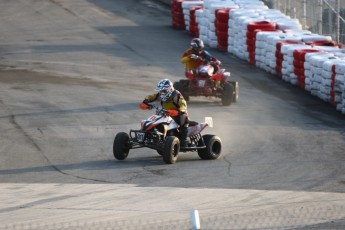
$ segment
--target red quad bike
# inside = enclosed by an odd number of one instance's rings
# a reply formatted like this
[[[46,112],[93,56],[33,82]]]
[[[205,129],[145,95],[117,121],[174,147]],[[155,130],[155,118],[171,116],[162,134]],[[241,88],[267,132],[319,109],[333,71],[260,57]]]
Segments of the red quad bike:
[[[223,106],[229,106],[233,102],[237,102],[239,98],[239,83],[236,81],[230,81],[230,72],[225,72],[225,69],[220,69],[214,74],[214,66],[218,64],[214,62],[200,59],[202,57],[197,57],[198,59],[203,61],[203,64],[199,66],[195,72],[191,73],[187,73],[187,78],[174,83],[174,88],[181,92],[187,102],[188,100],[189,102],[190,96],[200,96],[213,97],[220,98]]]
[[[168,164],[174,164],[177,160],[179,152],[197,152],[201,159],[210,160],[218,159],[221,155],[222,144],[221,140],[218,136],[209,134],[201,135],[201,131],[205,129],[208,126],[212,127],[213,122],[211,117],[205,117],[205,123],[198,123],[191,120],[188,129],[187,146],[183,148],[180,147],[179,132],[179,126],[169,115],[167,110],[158,107],[152,104],[151,104],[146,107],[141,109],[147,109],[156,108],[156,114],[151,116],[146,120],[142,120],[140,130],[130,130],[129,134],[125,132],[120,132],[116,134],[113,144],[113,151],[114,157],[118,160],[125,160],[128,156],[130,149],[134,149],[146,147],[156,150],[163,158],[163,161]]]

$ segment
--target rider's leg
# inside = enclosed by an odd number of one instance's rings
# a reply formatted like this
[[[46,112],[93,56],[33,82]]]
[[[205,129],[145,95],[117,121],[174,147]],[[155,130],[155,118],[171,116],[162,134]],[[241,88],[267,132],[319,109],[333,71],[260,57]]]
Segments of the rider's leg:
[[[188,126],[189,124],[188,119],[189,121],[188,116],[187,114],[183,114],[181,115],[180,116],[180,145],[181,147],[185,147],[186,145],[187,136],[188,132]]]

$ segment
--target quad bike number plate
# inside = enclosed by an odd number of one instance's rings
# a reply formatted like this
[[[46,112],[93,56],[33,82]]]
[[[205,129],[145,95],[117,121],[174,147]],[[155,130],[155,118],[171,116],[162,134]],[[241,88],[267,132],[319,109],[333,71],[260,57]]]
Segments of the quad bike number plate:
[[[144,141],[145,133],[141,132],[137,132],[136,137],[137,135],[137,140],[140,142]]]
[[[205,84],[206,80],[198,80],[198,86],[201,87],[205,87]]]

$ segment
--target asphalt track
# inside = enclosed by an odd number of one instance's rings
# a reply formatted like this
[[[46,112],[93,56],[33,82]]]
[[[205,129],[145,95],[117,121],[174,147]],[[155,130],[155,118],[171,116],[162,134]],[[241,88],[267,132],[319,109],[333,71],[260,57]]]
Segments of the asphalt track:
[[[188,105],[190,117],[199,122],[207,116],[213,117],[215,127],[204,132],[218,135],[223,141],[223,156],[214,161],[200,160],[197,154],[181,153],[176,164],[166,165],[155,151],[148,149],[133,150],[125,161],[116,161],[111,153],[115,133],[139,127],[140,120],[147,118],[151,112],[138,110],[138,104],[147,94],[152,93],[157,82],[164,77],[176,81],[183,77],[183,67],[179,61],[181,54],[189,45],[190,37],[187,32],[174,30],[171,26],[170,9],[157,1],[131,0],[17,0],[0,2],[0,225],[0,229],[152,229],[191,229],[190,214],[192,210],[199,210],[202,229],[291,229],[344,227],[345,207],[345,118],[330,105],[307,93],[226,53],[209,50],[222,61],[224,68],[229,69],[233,79],[239,81],[241,88],[239,102],[228,107],[223,107],[218,99],[192,97]]]

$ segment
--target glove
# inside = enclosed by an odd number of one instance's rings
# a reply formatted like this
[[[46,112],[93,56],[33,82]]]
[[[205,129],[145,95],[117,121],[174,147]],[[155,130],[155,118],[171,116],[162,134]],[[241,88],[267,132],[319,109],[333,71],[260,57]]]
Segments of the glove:
[[[150,102],[146,99],[144,99],[142,103],[147,104],[145,105],[150,105]]]
[[[145,110],[151,110],[153,107],[147,99],[146,99],[144,100],[143,101],[143,102],[139,104],[140,109]]]

